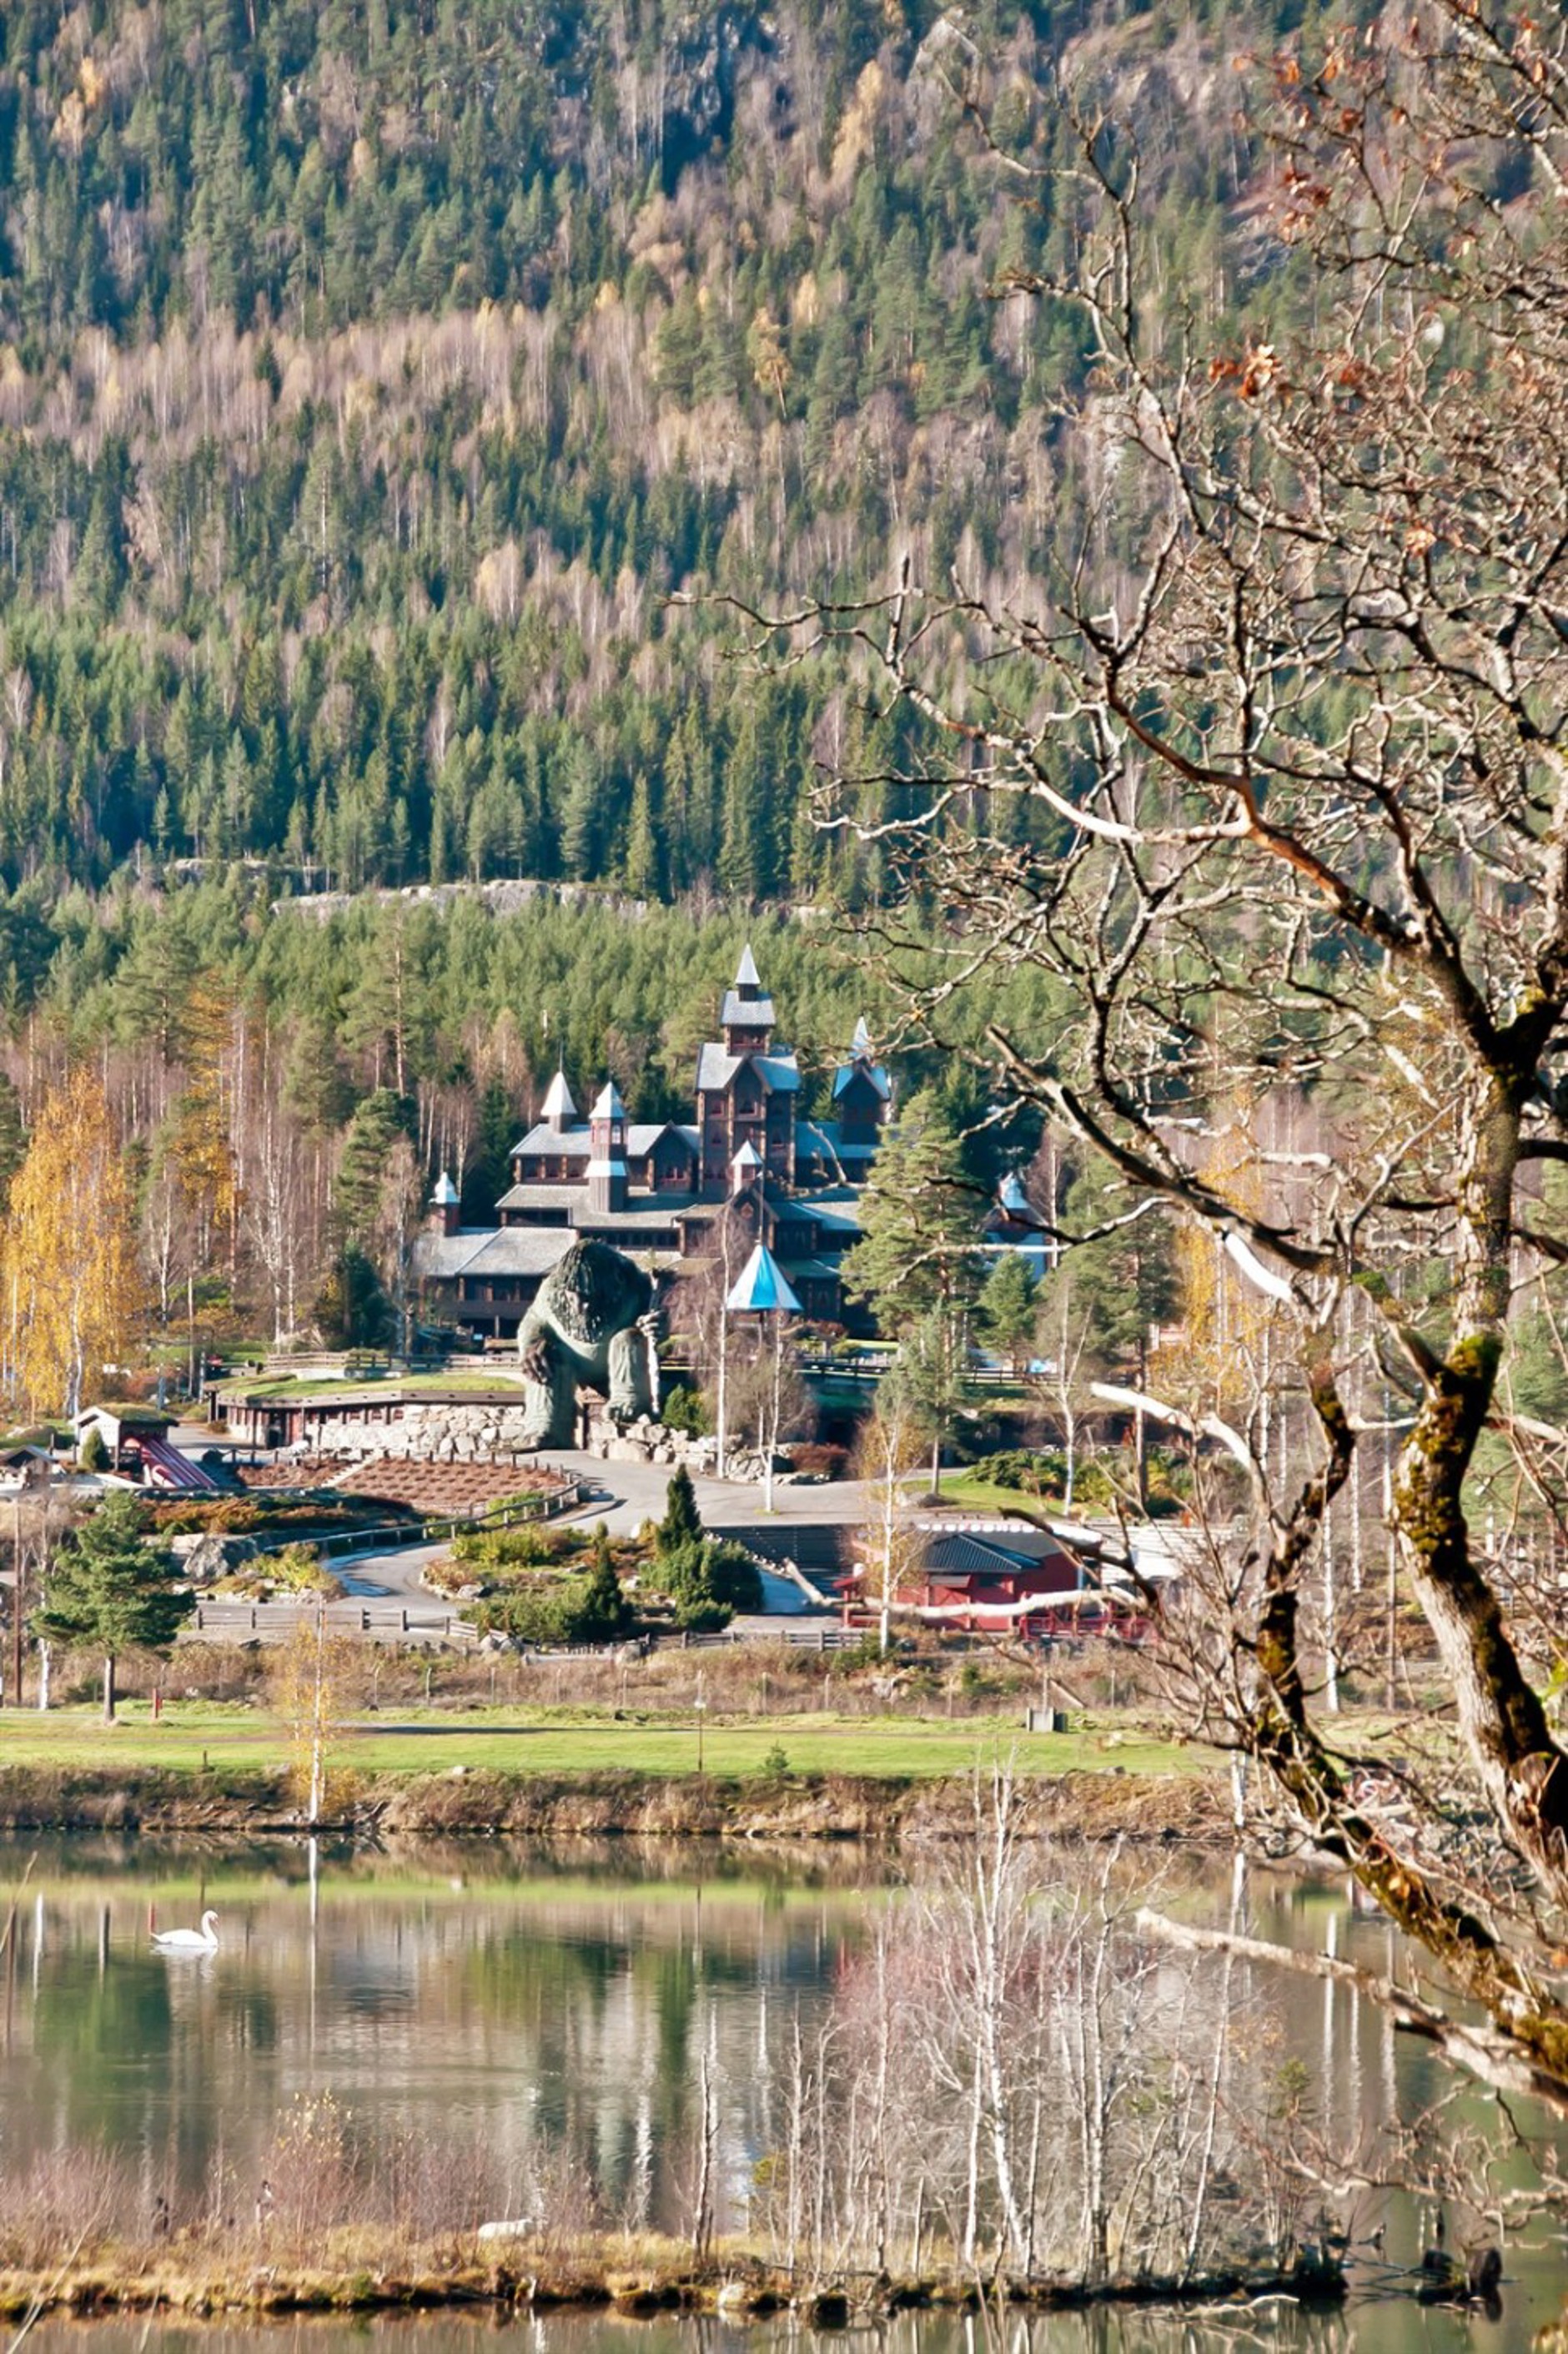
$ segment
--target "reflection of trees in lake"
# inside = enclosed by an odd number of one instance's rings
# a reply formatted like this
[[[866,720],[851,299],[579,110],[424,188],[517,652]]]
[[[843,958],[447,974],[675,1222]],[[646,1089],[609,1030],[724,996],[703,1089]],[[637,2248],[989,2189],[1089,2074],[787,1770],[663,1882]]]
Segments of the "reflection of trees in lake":
[[[711,2049],[716,2090],[717,2228],[746,2216],[756,2164],[789,2150],[794,2020],[809,2049],[832,2011],[840,2058],[875,2050],[865,1956],[881,1924],[915,1916],[928,1897],[878,1886],[862,1861],[843,1893],[802,1897],[771,1872],[757,1882],[637,1880],[625,1850],[596,1888],[575,1845],[555,1875],[489,1879],[456,1843],[393,1880],[385,1857],[327,1870],[313,1941],[305,1889],[281,1877],[297,1857],[230,1850],[202,1882],[196,1853],[164,1851],[161,1869],[180,1872],[176,1892],[132,1850],[124,1869],[54,1871],[18,1924],[11,2042],[0,2042],[0,2104],[5,2158],[101,2137],[192,2191],[220,2156],[248,2182],[279,2120],[299,2096],[332,2092],[370,2140],[422,2129],[483,2143],[508,2180],[589,2184],[604,2213],[684,2228],[702,2127],[700,2074]],[[1347,2140],[1443,2084],[1423,2052],[1392,2049],[1351,1994],[1271,1983],[1235,2006],[1231,2040],[1239,2075],[1298,2056],[1311,2063],[1324,2122]],[[1365,1958],[1387,1969],[1381,1929],[1351,1922],[1335,1891],[1276,1880],[1258,1887],[1256,1926],[1320,1950],[1334,1936],[1379,1938]],[[190,1916],[203,1884],[220,1912],[222,1946],[210,1963],[171,1967],[147,1953],[144,1902],[154,1893],[163,1923]],[[972,2074],[906,2137],[948,2186],[963,2178]],[[903,2095],[913,2086],[923,2021],[915,1997],[932,1988],[943,1948],[927,1937],[916,1978],[912,1954],[897,1977],[906,1992],[887,2080]],[[1228,1873],[1175,1864],[1195,1918],[1226,1902]],[[834,2160],[864,2144],[833,2095],[827,2109]],[[952,2049],[974,2056],[960,2016]],[[1192,2020],[1214,2025],[1194,1995]]]

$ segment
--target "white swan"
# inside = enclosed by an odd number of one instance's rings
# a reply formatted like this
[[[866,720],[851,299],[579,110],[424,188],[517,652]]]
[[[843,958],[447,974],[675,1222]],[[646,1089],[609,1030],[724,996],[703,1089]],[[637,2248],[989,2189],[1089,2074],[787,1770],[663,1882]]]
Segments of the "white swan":
[[[179,1929],[153,1934],[153,1944],[157,1950],[169,1953],[212,1953],[217,1949],[216,1925],[218,1916],[216,1911],[208,1910],[202,1914],[199,1930]]]

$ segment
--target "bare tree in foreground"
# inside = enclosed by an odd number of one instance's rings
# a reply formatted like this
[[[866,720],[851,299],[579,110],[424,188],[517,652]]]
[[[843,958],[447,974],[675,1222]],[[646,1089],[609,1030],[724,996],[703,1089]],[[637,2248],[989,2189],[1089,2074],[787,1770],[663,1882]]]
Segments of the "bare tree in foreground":
[[[895,849],[952,918],[945,960],[883,942],[938,1041],[970,977],[1033,970],[1067,993],[1073,1016],[1054,1039],[991,1023],[985,1046],[996,1081],[1087,1141],[1125,1187],[1123,1215],[1160,1203],[1212,1236],[1269,1312],[1268,1384],[1243,1419],[1155,1395],[1141,1409],[1229,1456],[1246,1496],[1240,1533],[1212,1531],[1203,1642],[1189,1653],[1197,1723],[1262,1761],[1301,1831],[1344,1863],[1489,2019],[1449,2046],[1493,2083],[1568,2102],[1568,1995],[1555,1964],[1568,1905],[1568,1760],[1511,1630],[1495,1561],[1466,1507],[1478,1443],[1516,1446],[1561,1516],[1563,1434],[1509,1413],[1498,1384],[1519,1284],[1568,1262],[1568,1230],[1545,1204],[1541,1168],[1568,1158],[1568,92],[1563,25],[1468,0],[1425,0],[1280,71],[1273,219],[1284,285],[1306,260],[1319,272],[1310,335],[1262,329],[1235,350],[1198,349],[1156,287],[1135,166],[1102,122],[1082,122],[1077,171],[1050,191],[1074,215],[1075,273],[1013,283],[1076,310],[1097,354],[1092,393],[1063,429],[1098,455],[1123,561],[1065,550],[1054,609],[1033,613],[905,580],[874,605],[790,616],[800,643],[842,640],[928,723],[930,773],[893,779]],[[1428,1624],[1485,1840],[1449,1861],[1456,1776],[1411,1786],[1414,1818],[1364,1805],[1361,1765],[1328,1729],[1302,1634],[1327,1516],[1370,1439],[1368,1370],[1395,1384],[1390,1518],[1399,1568]],[[1318,1137],[1293,1140],[1274,1108],[1306,1096]],[[949,695],[944,666],[958,645],[977,687]],[[1268,1405],[1298,1431],[1291,1449],[1267,1443]]]
[[[985,2284],[1054,2275],[1097,2286],[1113,2277],[1192,2281],[1234,2266],[1289,2269],[1320,2182],[1287,2162],[1300,2134],[1278,2108],[1277,2051],[1245,1982],[1245,1967],[1172,1960],[1135,1919],[1136,1887],[1148,1888],[1148,1861],[1075,1855],[1036,1837],[1010,1772],[1001,1768],[976,1782],[973,1837],[918,1880],[906,1903],[887,1910],[815,2032],[789,2019],[770,2055],[777,2098],[776,2145],[760,2174],[754,2219],[771,2232],[780,2261],[817,2280],[867,2264],[919,2277],[923,2264],[955,2261]]]

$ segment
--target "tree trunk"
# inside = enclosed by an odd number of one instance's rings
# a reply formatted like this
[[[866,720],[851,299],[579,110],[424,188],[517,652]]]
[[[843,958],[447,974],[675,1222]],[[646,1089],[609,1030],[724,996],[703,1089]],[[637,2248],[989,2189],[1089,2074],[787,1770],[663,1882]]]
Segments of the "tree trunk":
[[[105,1724],[113,1723],[115,1717],[116,1692],[115,1682],[116,1659],[114,1654],[106,1654],[104,1659],[103,1676],[103,1699],[102,1720]]]
[[[1512,1292],[1511,1239],[1520,1120],[1514,1091],[1494,1072],[1467,1108],[1469,1133],[1460,1189],[1455,1334],[1445,1359],[1427,1374],[1425,1398],[1398,1458],[1393,1481],[1394,1528],[1401,1559],[1431,1629],[1457,1701],[1460,1733],[1493,1808],[1545,1888],[1561,1900],[1568,1891],[1568,1774],[1539,1696],[1521,1669],[1492,1585],[1473,1559],[1462,1494],[1474,1447],[1490,1408]]]

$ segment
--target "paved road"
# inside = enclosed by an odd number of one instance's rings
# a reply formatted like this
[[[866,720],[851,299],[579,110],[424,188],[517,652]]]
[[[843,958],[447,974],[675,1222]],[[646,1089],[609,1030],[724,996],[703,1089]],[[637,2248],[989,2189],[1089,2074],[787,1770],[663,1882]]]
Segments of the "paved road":
[[[601,1521],[612,1535],[629,1535],[664,1511],[670,1473],[667,1469],[633,1463],[607,1463],[588,1453],[551,1451],[550,1462],[590,1485],[589,1502],[560,1520],[590,1526]],[[351,1594],[370,1597],[425,1595],[418,1579],[426,1564],[448,1549],[444,1544],[426,1544],[337,1558],[332,1565]],[[771,1528],[840,1525],[859,1516],[863,1494],[859,1483],[790,1484],[776,1480]],[[694,1483],[699,1512],[705,1526],[716,1532],[758,1526],[763,1521],[761,1486],[698,1477]],[[769,1614],[798,1614],[810,1606],[791,1579],[763,1571],[764,1606]]]
[[[602,1520],[612,1535],[628,1535],[663,1514],[670,1473],[666,1467],[605,1461],[586,1452],[549,1450],[549,1464],[590,1484],[590,1501],[563,1520],[591,1524]],[[332,1564],[350,1595],[366,1598],[429,1597],[418,1578],[428,1563],[447,1549],[445,1545],[423,1544],[334,1558]],[[770,1528],[836,1526],[859,1519],[863,1507],[863,1487],[852,1482],[792,1484],[776,1479]],[[703,1524],[715,1532],[756,1527],[765,1523],[762,1484],[696,1477],[694,1484]],[[809,1607],[804,1597],[789,1578],[763,1572],[764,1599],[768,1612],[795,1614]],[[216,1441],[205,1426],[184,1422],[170,1432],[172,1442],[195,1457]]]

